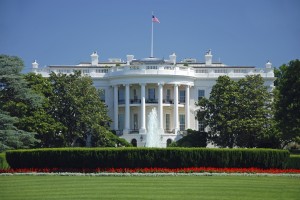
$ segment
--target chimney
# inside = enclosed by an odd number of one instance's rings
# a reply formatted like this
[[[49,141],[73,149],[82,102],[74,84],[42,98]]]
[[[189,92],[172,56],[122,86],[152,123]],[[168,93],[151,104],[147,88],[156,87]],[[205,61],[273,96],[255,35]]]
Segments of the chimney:
[[[34,62],[32,64],[32,71],[36,73],[38,68],[38,64],[39,65],[35,59]]]
[[[98,65],[99,59],[98,61],[98,56],[97,52],[93,52],[91,55],[91,64],[94,66]]]
[[[127,65],[129,65],[134,58],[134,55],[129,55],[125,56],[127,57]]]
[[[267,69],[271,69],[272,68],[272,64],[268,59],[268,61],[265,65],[265,66]]]
[[[176,63],[176,54],[174,53],[170,55],[169,54],[169,58],[170,62],[172,62],[174,66]]]
[[[208,65],[212,65],[212,57],[211,50],[209,50],[206,52],[205,59],[205,64]]]

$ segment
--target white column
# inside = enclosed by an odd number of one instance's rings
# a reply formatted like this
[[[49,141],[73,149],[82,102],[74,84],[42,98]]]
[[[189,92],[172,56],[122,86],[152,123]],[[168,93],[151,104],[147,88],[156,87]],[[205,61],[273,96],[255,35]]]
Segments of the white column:
[[[129,89],[129,84],[126,84],[125,87],[125,133],[129,133],[130,127],[130,108],[129,101],[130,103],[129,99],[130,101],[129,97],[130,99]]]
[[[188,84],[185,89],[186,89],[185,92],[185,129],[189,129],[190,127],[190,118],[189,111],[190,107],[189,109],[190,105],[189,103],[190,99],[190,87]]]
[[[159,83],[158,86],[159,90],[158,91],[158,111],[159,125],[159,129],[162,130],[163,130],[163,84]]]
[[[114,88],[114,129],[117,130],[118,130],[118,85],[115,85]]]
[[[178,84],[175,84],[174,87],[174,126],[175,134],[177,134],[177,132],[179,129],[179,123],[178,119],[179,121],[178,110]]]
[[[141,120],[141,124],[140,133],[145,133],[146,127],[146,119],[145,114],[146,116],[145,97],[145,84],[140,84],[141,86],[141,115],[140,113],[141,117],[140,116]]]

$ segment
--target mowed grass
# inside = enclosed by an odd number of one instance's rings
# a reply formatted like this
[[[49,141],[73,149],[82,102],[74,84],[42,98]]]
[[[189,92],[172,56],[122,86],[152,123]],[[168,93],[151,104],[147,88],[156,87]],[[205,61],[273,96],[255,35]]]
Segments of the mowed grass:
[[[300,178],[292,177],[272,177],[240,176],[172,176],[150,177],[143,176],[141,177],[112,177],[74,176],[0,176],[0,200],[20,199],[24,200],[47,199],[55,200],[60,199],[64,200],[71,199],[116,199],[120,200],[127,199],[170,199],[174,200],[209,199],[228,199],[233,200],[237,199],[250,200],[259,199],[263,200],[286,199],[300,199]]]

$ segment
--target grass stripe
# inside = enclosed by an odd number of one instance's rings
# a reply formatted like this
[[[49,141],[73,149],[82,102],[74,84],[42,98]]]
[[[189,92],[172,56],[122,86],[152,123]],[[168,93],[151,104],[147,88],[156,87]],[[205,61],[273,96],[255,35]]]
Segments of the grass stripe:
[[[157,177],[93,177],[85,176],[81,177],[75,176],[71,177],[65,176],[0,176],[0,196],[2,200],[21,199],[28,199],[32,200],[37,199],[119,199],[170,199],[174,200],[179,199],[229,199],[233,200],[238,199],[260,199],[265,200],[272,199],[298,199],[300,195],[300,179],[293,177],[257,177],[235,176],[203,176]]]

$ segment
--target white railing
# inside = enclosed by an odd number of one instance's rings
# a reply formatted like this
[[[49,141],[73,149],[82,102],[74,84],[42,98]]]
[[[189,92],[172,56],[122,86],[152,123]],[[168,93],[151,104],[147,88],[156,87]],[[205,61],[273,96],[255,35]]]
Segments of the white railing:
[[[141,74],[148,75],[166,75],[189,76],[203,78],[215,78],[224,75],[235,78],[245,77],[246,75],[250,75],[259,74],[263,77],[275,77],[272,69],[253,68],[249,69],[237,68],[226,68],[222,67],[218,68],[195,68],[183,66],[161,66],[157,66],[153,65],[149,66],[142,65],[138,66],[132,66],[129,65],[125,66],[119,66],[103,68],[67,68],[47,68],[35,69],[35,72],[43,75],[48,77],[51,72],[58,73],[70,74],[77,70],[82,72],[82,74],[97,78],[98,77],[108,77],[128,75],[137,75]]]

